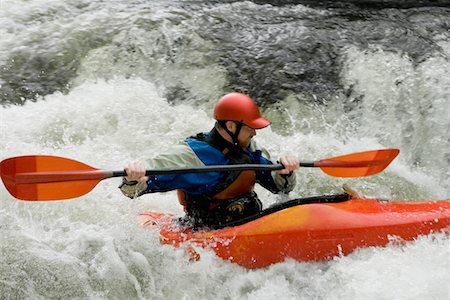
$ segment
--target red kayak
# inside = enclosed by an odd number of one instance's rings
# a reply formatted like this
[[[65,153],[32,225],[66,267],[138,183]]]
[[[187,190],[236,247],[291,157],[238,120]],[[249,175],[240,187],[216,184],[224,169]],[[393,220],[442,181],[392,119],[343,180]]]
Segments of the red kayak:
[[[259,268],[283,261],[287,258],[303,261],[322,261],[336,256],[349,254],[357,248],[387,245],[393,238],[397,241],[410,241],[419,236],[443,231],[449,234],[450,224],[450,201],[446,200],[421,202],[388,202],[360,197],[352,197],[345,194],[296,199],[267,209],[256,216],[251,217],[221,229],[194,231],[190,228],[179,225],[173,215],[153,212],[146,212],[141,214],[143,226],[160,230],[161,243],[192,250],[197,246],[212,250],[220,257],[248,268]]]

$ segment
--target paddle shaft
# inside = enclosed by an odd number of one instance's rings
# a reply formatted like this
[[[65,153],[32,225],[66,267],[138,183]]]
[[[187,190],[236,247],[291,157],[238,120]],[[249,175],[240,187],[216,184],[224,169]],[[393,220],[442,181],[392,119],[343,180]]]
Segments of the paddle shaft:
[[[275,171],[285,169],[282,164],[267,165],[253,164],[237,164],[235,165],[217,165],[197,167],[187,168],[170,168],[146,170],[145,176],[174,174],[197,173],[219,172],[251,170],[256,171]],[[321,160],[317,161],[303,162],[298,163],[300,167],[319,167],[342,168],[342,167],[346,168],[365,167],[368,165],[377,165],[383,163],[383,161],[358,161],[354,162],[342,161]],[[111,177],[122,177],[127,176],[126,171],[113,171]]]

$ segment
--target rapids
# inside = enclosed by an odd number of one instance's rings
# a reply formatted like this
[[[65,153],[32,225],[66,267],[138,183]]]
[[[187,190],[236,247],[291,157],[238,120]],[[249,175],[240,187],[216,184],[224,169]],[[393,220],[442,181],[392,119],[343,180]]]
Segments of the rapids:
[[[293,153],[303,160],[314,160],[359,151],[388,147],[401,148],[400,156],[381,174],[366,178],[342,179],[330,177],[314,169],[299,169],[296,188],[290,197],[339,192],[344,182],[369,196],[408,201],[450,198],[450,9],[443,7],[426,7],[404,9],[359,7],[343,8],[312,7],[300,4],[270,5],[267,1],[245,2],[223,1],[65,1],[47,0],[35,1],[1,0],[0,8],[0,159],[27,154],[45,154],[69,157],[102,169],[119,169],[127,162],[146,158],[161,153],[187,136],[213,127],[211,109],[216,99],[225,92],[237,89],[251,94],[263,108],[263,113],[273,121],[272,127],[258,131],[257,140],[276,157],[283,153]],[[404,245],[394,242],[389,247],[364,249],[323,263],[303,263],[288,261],[260,270],[247,270],[223,261],[202,249],[200,262],[188,262],[182,251],[159,245],[158,234],[141,228],[135,216],[142,210],[153,210],[183,214],[173,192],[149,195],[133,200],[126,199],[118,190],[119,178],[102,181],[91,193],[77,199],[52,202],[27,202],[15,200],[0,186],[0,299],[448,299],[450,295],[450,240],[439,233]],[[283,200],[258,187],[257,193],[266,205]]]

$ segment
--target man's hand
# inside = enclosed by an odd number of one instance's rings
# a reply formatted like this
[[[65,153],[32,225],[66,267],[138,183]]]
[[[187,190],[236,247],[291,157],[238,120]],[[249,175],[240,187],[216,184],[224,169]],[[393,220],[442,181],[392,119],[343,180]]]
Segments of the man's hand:
[[[148,178],[145,174],[146,168],[144,162],[131,162],[133,163],[128,163],[124,168],[127,174],[127,177],[125,177],[126,180],[130,182],[132,181],[145,182],[149,179]]]
[[[279,161],[284,167],[286,168],[275,172],[281,174],[289,174],[299,168],[299,161],[297,158],[297,157],[290,155],[285,155],[281,157]]]

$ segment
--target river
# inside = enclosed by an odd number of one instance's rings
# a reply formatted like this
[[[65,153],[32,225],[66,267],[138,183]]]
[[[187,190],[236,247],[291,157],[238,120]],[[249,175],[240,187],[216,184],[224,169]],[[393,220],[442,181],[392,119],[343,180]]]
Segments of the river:
[[[300,169],[297,173],[297,185],[290,197],[296,197],[339,192],[345,182],[369,197],[380,197],[403,201],[450,199],[450,8],[445,1],[424,1],[420,4],[382,5],[380,1],[343,1],[313,6],[310,1],[200,1],[0,0],[0,159],[18,155],[45,154],[72,158],[98,168],[117,170],[127,162],[152,157],[191,134],[210,129],[214,124],[211,111],[216,100],[226,92],[237,90],[250,94],[262,107],[263,114],[273,121],[271,127],[258,131],[256,139],[274,154],[291,153],[306,161],[380,148],[400,148],[400,155],[385,171],[376,176],[348,179],[330,177],[314,169]],[[126,199],[118,190],[119,178],[102,181],[91,193],[77,199],[51,202],[26,202],[13,199],[2,185],[0,189],[0,299],[450,299],[450,239],[439,233],[403,245],[393,244],[385,248],[362,249],[348,256],[321,263],[284,262],[261,270],[247,270],[219,259],[202,249],[200,262],[188,262],[182,251],[160,245],[158,233],[141,228],[135,216],[142,210],[153,210],[183,214],[174,193],[152,194],[133,200]],[[265,206],[283,200],[258,187],[257,191]]]

